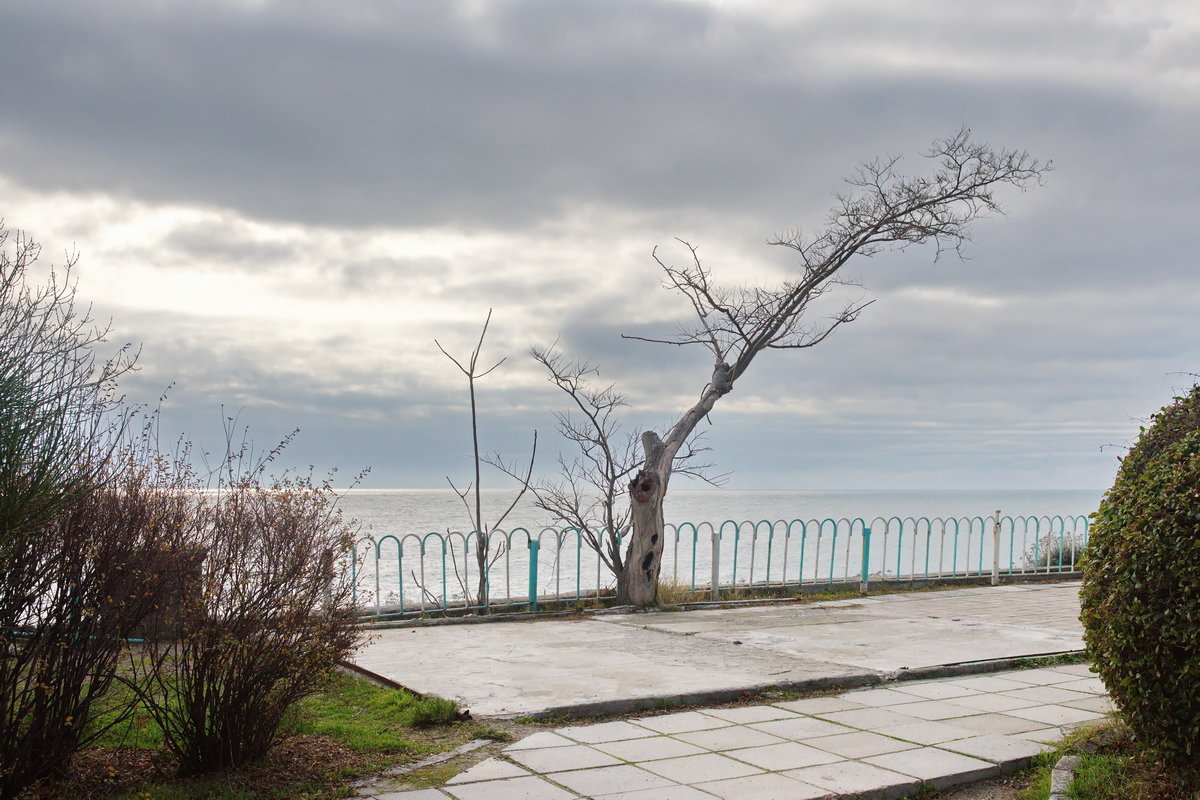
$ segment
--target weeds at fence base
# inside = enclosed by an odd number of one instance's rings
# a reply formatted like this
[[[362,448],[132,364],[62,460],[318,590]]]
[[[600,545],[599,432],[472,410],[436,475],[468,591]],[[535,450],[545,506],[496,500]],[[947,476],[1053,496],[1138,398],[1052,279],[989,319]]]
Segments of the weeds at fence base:
[[[676,610],[681,606],[685,604],[704,601],[706,592],[703,587],[697,588],[685,583],[681,583],[673,581],[661,581],[658,587],[658,605],[667,610]]]
[[[378,613],[368,612],[361,615],[363,622],[378,623],[400,622],[418,619],[434,620],[453,619],[468,621],[496,621],[514,615],[580,613],[614,607],[616,598],[614,590],[604,590],[598,596],[594,591],[585,596],[570,595],[539,597],[537,612],[532,611],[528,599],[517,598],[507,602],[492,602],[484,612],[479,606],[463,604],[429,608],[424,610],[407,608],[402,612],[397,609],[384,608]]]

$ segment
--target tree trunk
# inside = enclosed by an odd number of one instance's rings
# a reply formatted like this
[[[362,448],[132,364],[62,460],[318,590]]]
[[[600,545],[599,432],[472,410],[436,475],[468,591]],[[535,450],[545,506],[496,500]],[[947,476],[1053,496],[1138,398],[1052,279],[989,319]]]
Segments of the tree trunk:
[[[632,538],[618,585],[618,603],[622,605],[648,606],[656,604],[658,583],[665,537],[663,507],[666,483],[656,472],[641,469],[630,485],[630,493],[632,513]]]
[[[653,605],[657,599],[657,586],[665,540],[663,504],[676,455],[697,425],[709,412],[720,397],[732,391],[733,373],[729,365],[719,361],[715,366],[710,382],[701,395],[699,402],[681,416],[672,427],[664,440],[652,431],[643,431],[644,466],[630,486],[632,521],[631,540],[623,571],[618,580],[618,603],[642,606]]]

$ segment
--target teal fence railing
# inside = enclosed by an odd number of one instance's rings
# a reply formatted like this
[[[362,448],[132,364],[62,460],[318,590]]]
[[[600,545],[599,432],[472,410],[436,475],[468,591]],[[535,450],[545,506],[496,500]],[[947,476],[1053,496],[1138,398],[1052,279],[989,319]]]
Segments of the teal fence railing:
[[[1087,516],[1011,516],[998,512],[987,517],[897,517],[855,518],[668,524],[660,580],[720,599],[721,592],[757,587],[796,587],[858,583],[864,590],[873,584],[990,576],[996,580],[1012,575],[1072,572],[1089,533]],[[616,582],[580,531],[572,528],[515,529],[487,534],[483,602],[479,602],[478,531],[374,536],[361,538],[350,554],[357,603],[382,617],[477,609],[483,606],[522,606],[532,611],[548,599],[581,601],[610,592]]]

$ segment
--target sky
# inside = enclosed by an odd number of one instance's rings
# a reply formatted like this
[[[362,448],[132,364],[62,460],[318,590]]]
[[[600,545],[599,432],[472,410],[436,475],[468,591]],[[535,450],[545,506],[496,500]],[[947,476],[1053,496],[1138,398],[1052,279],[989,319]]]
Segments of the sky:
[[[684,263],[690,242],[720,282],[772,286],[794,274],[796,260],[767,240],[795,229],[817,232],[855,165],[878,156],[902,155],[901,170],[924,174],[929,143],[968,126],[977,140],[1054,162],[1041,187],[999,194],[1007,214],[978,220],[963,260],[922,247],[852,261],[843,271],[874,304],[815,349],[764,354],[702,425],[711,460],[732,489],[1104,489],[1144,421],[1200,372],[1200,7],[1190,0],[837,1],[701,0],[194,0],[0,0],[0,218],[43,244],[43,266],[78,256],[79,294],[110,327],[112,344],[140,343],[140,370],[122,383],[132,402],[162,403],[162,429],[216,449],[228,416],[264,447],[299,428],[284,463],[338,469],[338,484],[367,467],[361,487],[434,488],[471,481],[467,381],[434,344],[465,358],[492,310],[481,362],[506,361],[477,384],[482,448],[522,459],[539,430],[538,473],[552,475],[560,448],[552,415],[567,403],[527,352],[556,342],[628,396],[627,428],[662,428],[696,400],[712,369],[704,354],[620,337],[668,335],[689,318],[688,303],[664,289],[651,254]]]

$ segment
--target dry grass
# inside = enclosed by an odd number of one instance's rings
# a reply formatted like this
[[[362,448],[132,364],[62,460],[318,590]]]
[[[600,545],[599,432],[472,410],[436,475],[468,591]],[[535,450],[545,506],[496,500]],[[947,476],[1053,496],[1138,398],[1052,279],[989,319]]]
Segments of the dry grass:
[[[689,584],[663,580],[659,583],[657,595],[658,605],[666,607],[673,607],[688,603],[705,601],[708,597],[708,591],[703,588],[692,589]]]

